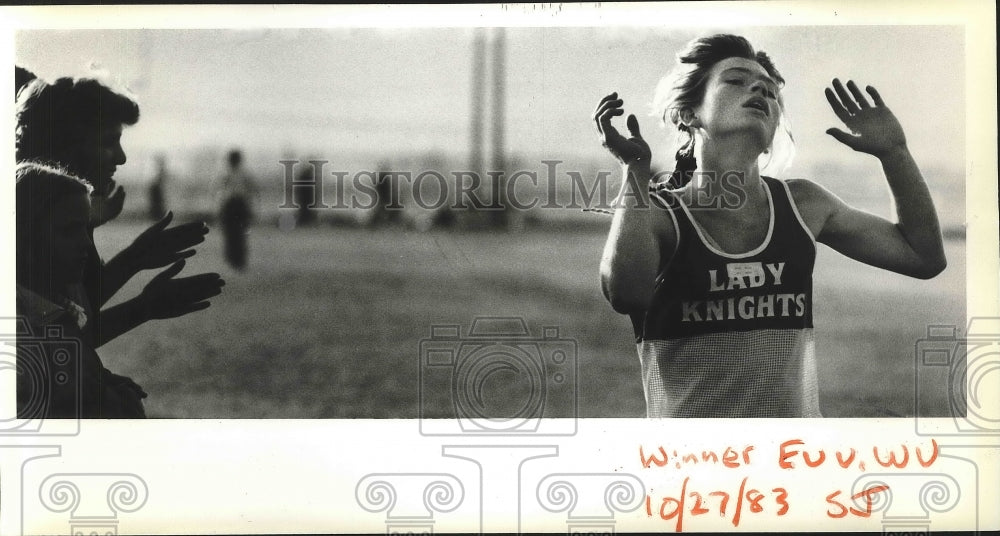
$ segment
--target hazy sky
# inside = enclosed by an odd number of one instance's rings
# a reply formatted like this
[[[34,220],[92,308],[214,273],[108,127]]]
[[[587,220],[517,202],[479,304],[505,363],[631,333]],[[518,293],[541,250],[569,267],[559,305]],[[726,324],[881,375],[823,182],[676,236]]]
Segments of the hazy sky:
[[[185,149],[207,144],[225,147],[236,144],[256,149],[310,151],[410,152],[430,149],[465,155],[468,145],[473,30],[466,28],[419,29],[217,30],[29,30],[15,33],[15,60],[44,78],[85,74],[93,65],[122,80],[139,96],[143,119],[125,135],[126,150]],[[657,80],[671,67],[676,52],[692,37],[718,31],[739,33],[770,54],[788,82],[784,94],[797,145],[796,169],[805,170],[818,160],[859,158],[823,133],[837,122],[822,93],[833,76],[876,86],[905,127],[912,150],[922,164],[962,169],[965,143],[964,36],[961,27],[895,26],[758,27],[704,27],[687,29],[627,28],[512,28],[507,30],[507,145],[512,152],[546,158],[603,155],[590,117],[599,98],[615,89],[625,98],[627,110],[637,114],[657,160],[671,161],[670,137],[647,112]]]

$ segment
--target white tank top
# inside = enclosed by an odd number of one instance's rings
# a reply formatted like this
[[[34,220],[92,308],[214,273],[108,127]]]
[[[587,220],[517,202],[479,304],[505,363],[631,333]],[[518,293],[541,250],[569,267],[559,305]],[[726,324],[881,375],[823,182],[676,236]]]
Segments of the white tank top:
[[[767,236],[757,249],[734,255],[712,246],[703,230],[695,223],[688,208],[673,193],[663,190],[654,191],[654,199],[668,210],[677,231],[677,246],[673,255],[660,269],[649,310],[633,319],[649,417],[820,417],[812,318],[812,273],[816,250],[815,241],[798,212],[784,182],[763,176],[771,214]]]

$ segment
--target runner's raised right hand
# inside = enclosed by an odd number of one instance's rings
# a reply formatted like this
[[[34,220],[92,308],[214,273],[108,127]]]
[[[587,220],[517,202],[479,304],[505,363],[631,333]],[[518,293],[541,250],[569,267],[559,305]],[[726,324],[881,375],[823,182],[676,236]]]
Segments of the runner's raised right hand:
[[[615,92],[602,99],[593,115],[599,133],[602,140],[602,145],[606,148],[623,164],[629,164],[641,161],[649,161],[651,157],[651,151],[648,144],[642,139],[636,117],[632,113],[628,116],[626,124],[630,137],[625,139],[611,123],[611,118],[625,113],[622,107],[623,102]]]

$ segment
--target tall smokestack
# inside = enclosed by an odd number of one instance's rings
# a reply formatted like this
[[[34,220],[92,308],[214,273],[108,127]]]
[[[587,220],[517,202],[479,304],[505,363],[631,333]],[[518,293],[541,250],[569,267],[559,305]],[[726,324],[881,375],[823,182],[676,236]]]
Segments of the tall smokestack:
[[[505,62],[505,28],[495,28],[493,47],[492,121],[492,146],[491,171],[496,173],[495,177],[494,192],[496,196],[496,202],[504,208],[490,213],[493,225],[497,227],[506,227],[508,223],[508,203],[506,187],[505,118],[505,99],[506,85]]]
[[[471,57],[472,65],[471,95],[470,104],[470,126],[469,141],[470,145],[469,156],[469,171],[482,175],[483,171],[483,124],[485,80],[485,70],[484,63],[486,51],[486,46],[484,28],[474,28],[473,48]]]

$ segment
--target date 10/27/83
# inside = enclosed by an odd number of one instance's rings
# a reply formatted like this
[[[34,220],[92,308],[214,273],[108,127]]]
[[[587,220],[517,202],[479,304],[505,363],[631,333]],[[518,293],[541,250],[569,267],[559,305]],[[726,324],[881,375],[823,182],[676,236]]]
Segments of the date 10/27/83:
[[[703,494],[697,491],[688,491],[689,476],[683,480],[680,493],[677,497],[665,496],[658,501],[649,495],[646,496],[645,505],[647,517],[657,516],[664,521],[674,521],[674,531],[682,532],[685,515],[697,516],[714,512],[723,517],[730,515],[733,527],[739,527],[744,509],[755,515],[769,512],[777,516],[783,516],[789,511],[788,494],[786,488],[776,487],[767,492],[762,492],[755,488],[747,488],[748,477],[744,477],[740,484],[738,493],[734,495],[729,492],[718,490]],[[852,501],[863,498],[866,504],[865,511],[843,505],[837,498],[842,494],[840,490],[827,495],[826,500],[829,506],[827,512],[828,517],[836,519],[845,517],[849,514],[864,518],[870,517],[872,510],[872,495],[889,489],[887,485],[881,485],[868,488],[851,496]],[[729,511],[731,501],[736,505]]]

